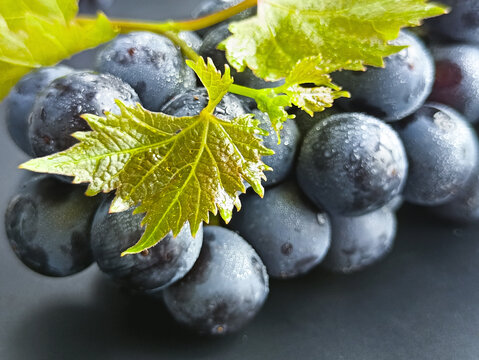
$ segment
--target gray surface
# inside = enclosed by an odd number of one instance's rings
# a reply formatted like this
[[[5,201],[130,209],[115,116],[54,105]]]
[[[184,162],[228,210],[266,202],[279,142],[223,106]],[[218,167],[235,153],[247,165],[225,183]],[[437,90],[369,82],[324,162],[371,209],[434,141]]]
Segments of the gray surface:
[[[478,284],[479,248],[479,226],[457,228],[429,218],[411,207],[401,210],[399,218],[399,232],[395,249],[383,262],[361,273],[345,276],[331,275],[319,269],[304,278],[284,282],[272,281],[270,296],[258,317],[238,335],[220,339],[199,338],[185,332],[174,323],[161,304],[128,296],[117,290],[93,267],[78,275],[64,279],[45,278],[35,274],[21,264],[7,245],[2,220],[0,228],[0,360],[43,360],[204,359],[241,360],[322,359],[386,360],[393,359],[470,360],[479,358],[479,288]],[[4,120],[0,126],[0,213],[4,213],[9,198],[22,172],[15,167],[26,158],[7,136]],[[131,2],[137,18],[143,13],[165,19],[166,14],[182,15],[187,11],[186,1],[152,0],[155,5],[148,9],[138,5],[144,1]]]

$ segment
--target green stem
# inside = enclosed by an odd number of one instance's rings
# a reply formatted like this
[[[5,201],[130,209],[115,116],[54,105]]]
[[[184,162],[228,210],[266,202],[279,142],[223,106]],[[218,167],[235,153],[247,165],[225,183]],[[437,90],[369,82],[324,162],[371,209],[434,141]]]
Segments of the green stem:
[[[259,95],[257,95],[259,91],[257,89],[251,88],[236,84],[232,84],[229,88],[229,92],[238,95],[248,97],[255,99]]]
[[[230,18],[235,15],[256,5],[258,0],[244,0],[244,1],[235,6],[226,9],[197,19],[176,21],[152,22],[148,22],[140,20],[120,19],[110,19],[110,21],[114,26],[118,27],[121,33],[127,33],[133,31],[148,31],[163,34],[167,31],[196,31],[219,23]],[[95,17],[79,16],[75,19],[81,23],[88,23],[94,21]]]

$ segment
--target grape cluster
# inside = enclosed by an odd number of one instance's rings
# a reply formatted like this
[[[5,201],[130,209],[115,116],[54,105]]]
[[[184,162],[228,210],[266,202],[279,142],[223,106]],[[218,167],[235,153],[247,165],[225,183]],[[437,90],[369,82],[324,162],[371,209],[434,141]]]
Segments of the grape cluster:
[[[262,160],[275,170],[266,174],[264,200],[249,189],[241,198],[243,209],[235,214],[230,224],[222,226],[202,226],[194,237],[187,222],[176,238],[169,234],[155,246],[138,254],[122,257],[121,253],[136,243],[143,234],[142,216],[131,211],[109,214],[112,194],[88,198],[83,195],[85,188],[48,175],[27,176],[7,208],[5,222],[8,239],[15,254],[32,270],[48,276],[67,276],[81,271],[94,262],[117,284],[134,292],[162,300],[176,320],[201,334],[216,335],[237,331],[256,315],[269,293],[269,277],[284,279],[303,275],[319,265],[329,271],[343,273],[358,271],[380,260],[392,250],[397,226],[395,213],[404,201],[426,207],[442,218],[460,222],[479,221],[479,143],[472,124],[479,122],[479,48],[477,42],[479,31],[479,10],[474,0],[450,1],[453,11],[445,17],[428,22],[430,48],[414,33],[403,30],[394,44],[409,46],[386,60],[386,68],[370,68],[365,72],[344,71],[333,74],[334,80],[352,93],[351,98],[338,101],[338,106],[310,117],[297,109],[289,109],[298,116],[284,124],[279,145],[267,115],[257,110],[251,100],[227,94],[218,106],[214,115],[227,120],[252,112],[269,135],[263,142],[276,153]],[[76,143],[71,133],[89,128],[81,114],[88,113],[102,115],[106,112],[119,112],[114,98],[131,105],[139,102],[148,109],[180,117],[197,115],[208,103],[208,94],[204,88],[198,88],[196,76],[186,65],[181,50],[165,37],[147,32],[134,32],[117,37],[98,52],[95,71],[80,71],[61,66],[40,69],[25,76],[11,92],[6,101],[8,130],[16,144],[30,156],[42,156],[63,150]],[[198,34],[185,32],[179,35],[201,55],[213,58],[218,69],[227,63],[224,54],[215,48],[229,34],[226,22],[204,30]],[[239,0],[206,0],[194,12],[194,16],[202,16],[236,4]],[[252,72],[233,73],[240,84],[256,88],[278,85],[255,78]],[[88,11],[93,1],[81,1],[82,10]],[[254,13],[255,9],[238,15],[242,19]],[[440,43],[446,36],[449,43]]]

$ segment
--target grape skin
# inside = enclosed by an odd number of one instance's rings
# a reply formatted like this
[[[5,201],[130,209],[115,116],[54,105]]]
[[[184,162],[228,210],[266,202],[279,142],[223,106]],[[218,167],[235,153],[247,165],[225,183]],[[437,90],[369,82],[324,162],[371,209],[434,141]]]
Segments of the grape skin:
[[[390,43],[394,45],[408,45],[408,48],[402,50],[398,53],[385,58],[385,68],[368,68],[366,72],[348,71],[337,72],[332,74],[335,82],[351,93],[351,99],[338,99],[337,104],[347,111],[354,111],[365,112],[386,121],[397,121],[411,114],[421,106],[430,94],[434,80],[434,63],[430,54],[418,37],[407,31],[401,31],[399,37]]]
[[[182,278],[192,267],[199,255],[203,239],[203,232],[202,227],[193,238],[189,224],[185,225],[176,237],[172,237],[172,232],[162,239],[158,244],[139,254],[120,256],[121,253],[137,243],[145,230],[141,227],[142,214],[133,215],[133,209],[118,213],[108,213],[112,198],[108,197],[101,205],[95,215],[92,227],[92,247],[95,260],[102,271],[108,275],[115,281],[137,291],[148,293],[154,293],[168,286]]]
[[[285,180],[293,168],[296,154],[300,139],[300,134],[295,121],[290,119],[283,123],[283,128],[280,133],[281,143],[278,143],[278,138],[276,133],[272,127],[268,115],[258,110],[253,110],[252,112],[255,116],[255,118],[261,121],[259,126],[270,134],[264,138],[263,145],[274,151],[275,155],[266,156],[262,159],[265,164],[271,167],[273,171],[265,173],[267,180],[264,184],[266,186],[273,186]]]
[[[441,0],[442,4],[452,7],[450,13],[442,16],[430,19],[426,21],[427,29],[439,38],[444,38],[461,42],[475,43],[479,43],[479,2],[476,0]]]
[[[80,115],[87,113],[104,117],[105,111],[120,113],[114,99],[118,99],[129,105],[133,105],[139,101],[138,97],[131,87],[114,76],[107,74],[98,74],[89,71],[72,73],[55,80],[36,98],[29,121],[29,136],[35,156],[46,156],[64,150],[75,144],[77,140],[70,135],[77,131],[85,131],[90,129],[86,121]]]
[[[406,149],[410,165],[408,179],[404,191],[404,196],[406,200],[414,204],[430,206],[442,204],[451,200],[461,192],[476,166],[478,159],[478,144],[476,136],[467,122],[459,113],[444,105],[430,103],[425,105],[415,113],[409,117],[396,124],[396,129],[402,140]]]
[[[431,208],[432,212],[436,215],[444,219],[459,223],[465,223],[463,224],[478,222],[479,220],[479,170],[476,168],[461,192],[451,201],[439,206]]]
[[[321,266],[333,272],[346,273],[356,272],[378,261],[391,251],[396,233],[396,219],[394,214],[386,207],[364,215],[356,217],[345,217],[334,215],[331,216],[331,230],[332,236],[330,249]]]
[[[326,214],[315,209],[301,193],[294,181],[289,181],[273,188],[266,189],[263,200],[253,192],[241,197],[242,205],[242,210],[234,214],[233,218],[229,225],[231,229],[235,230],[253,246],[265,263],[269,276],[279,278],[292,278],[307,273],[323,260],[329,247],[331,239],[331,232],[329,218]]]
[[[22,184],[16,195],[10,201],[5,216],[5,226],[9,242],[16,255],[25,265],[36,272],[47,276],[60,277],[71,275],[80,272],[94,262],[90,244],[90,235],[91,221],[100,201],[100,197],[91,198],[84,195],[85,188],[81,186],[68,184],[60,181],[54,177],[46,175],[34,175],[27,178]]]
[[[469,122],[476,123],[479,121],[479,83],[477,80],[479,76],[479,47],[471,45],[460,45],[437,46],[430,47],[433,55],[436,65],[436,74],[434,86],[429,101],[438,102],[452,107],[464,115]]]
[[[8,129],[11,137],[19,148],[23,150],[27,155],[33,156],[33,152],[28,134],[28,118],[32,110],[36,96],[50,84],[55,79],[75,71],[71,68],[66,66],[59,65],[54,67],[46,67],[30,72],[21,79],[10,92],[8,96],[5,100],[6,112],[6,120]]]
[[[269,292],[267,271],[260,258],[249,244],[237,234],[229,230],[215,226],[206,226],[204,230],[204,237],[203,246],[199,257],[193,268],[183,279],[164,290],[164,299],[166,306],[176,320],[182,324],[201,334],[216,335],[222,335],[238,331],[250,320],[255,316],[262,306]]]
[[[332,116],[316,124],[309,132],[303,142],[301,149],[296,173],[299,185],[305,193],[319,208],[323,208],[330,213],[346,216],[358,216],[379,208],[385,205],[402,191],[406,178],[408,165],[405,150],[397,134],[385,123],[373,117],[357,113],[344,113]]]
[[[128,34],[117,37],[98,53],[96,61],[96,68],[99,72],[112,74],[129,84],[137,93],[144,107],[152,111],[159,111],[162,106],[176,94],[184,90],[194,87],[196,83],[196,77],[192,69],[187,66],[181,52],[168,38],[148,32],[133,32]]]

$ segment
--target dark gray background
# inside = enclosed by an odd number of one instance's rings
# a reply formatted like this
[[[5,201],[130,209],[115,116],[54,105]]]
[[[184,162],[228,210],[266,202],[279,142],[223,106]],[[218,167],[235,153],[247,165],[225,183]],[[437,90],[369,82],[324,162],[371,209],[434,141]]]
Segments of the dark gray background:
[[[239,334],[220,339],[199,338],[179,328],[165,311],[162,304],[145,299],[131,297],[118,290],[93,266],[83,273],[64,279],[46,278],[31,272],[17,260],[7,243],[2,220],[0,232],[0,360],[56,360],[97,359],[102,360],[145,359],[219,359],[223,360],[246,359],[383,359],[479,359],[479,269],[479,226],[456,227],[429,217],[422,210],[406,207],[399,214],[399,232],[393,253],[379,264],[360,273],[347,276],[330,275],[319,268],[304,278],[288,281],[272,281],[270,296],[258,317]],[[195,0],[118,1],[113,12],[115,16],[161,19],[187,16]],[[3,120],[0,129],[0,211],[2,215],[22,173],[15,168],[26,159],[7,136]]]

